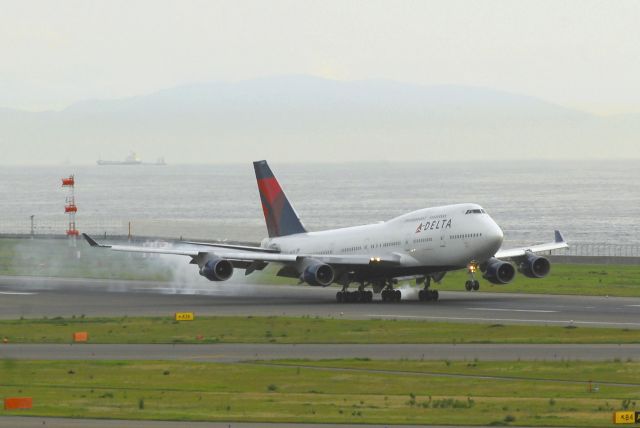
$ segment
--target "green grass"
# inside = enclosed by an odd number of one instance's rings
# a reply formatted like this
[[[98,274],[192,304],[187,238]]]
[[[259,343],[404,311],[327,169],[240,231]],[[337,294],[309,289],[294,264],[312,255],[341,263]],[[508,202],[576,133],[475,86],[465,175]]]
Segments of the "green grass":
[[[509,423],[530,426],[601,426],[610,424],[612,411],[623,407],[636,408],[639,385],[621,386],[604,383],[615,381],[619,373],[628,373],[628,382],[638,382],[639,363],[570,363],[569,368],[563,363],[473,363],[473,367],[458,363],[435,362],[430,365],[405,361],[374,362],[362,361],[333,361],[325,363],[337,368],[317,368],[250,363],[227,364],[186,362],[76,361],[8,361],[0,362],[0,396],[33,396],[35,408],[18,412],[0,410],[0,415],[16,414],[46,416],[141,419],[326,423],[433,424],[459,424],[484,425]],[[422,374],[435,371],[438,365],[443,374],[497,372],[508,379],[489,379]],[[599,392],[589,392],[585,383],[562,381],[569,375],[582,379],[594,372],[599,374]],[[536,372],[543,373],[548,380],[519,379]],[[383,373],[371,371],[377,365],[392,371]],[[345,370],[340,365],[360,370]],[[303,361],[286,364],[310,364]]]
[[[69,343],[74,331],[88,331],[91,343],[525,343],[640,343],[640,336],[637,330],[604,328],[514,325],[474,323],[470,324],[437,322],[417,320],[352,320],[344,319],[272,317],[199,317],[194,321],[177,322],[168,317],[79,318],[31,319],[0,321],[0,337],[7,337],[11,343]]]
[[[481,291],[493,292],[533,293],[552,294],[610,296],[617,296],[640,297],[640,265],[610,265],[552,264],[552,270],[548,277],[541,279],[532,279],[519,274],[511,284],[505,285],[495,285],[481,279]],[[435,285],[440,290],[451,290],[460,291],[464,290],[464,284],[467,279],[466,270],[448,273],[441,285]]]
[[[474,376],[484,376],[538,380],[560,380],[570,382],[590,382],[597,384],[604,382],[612,383],[635,384],[640,386],[640,361],[623,361],[618,359],[611,362],[571,361],[513,361],[509,362],[481,361],[419,361],[403,360],[401,364],[402,370],[408,373],[425,374],[450,374]],[[399,371],[398,362],[362,359],[337,359],[335,360],[283,360],[264,363],[284,366],[337,368],[376,371]]]

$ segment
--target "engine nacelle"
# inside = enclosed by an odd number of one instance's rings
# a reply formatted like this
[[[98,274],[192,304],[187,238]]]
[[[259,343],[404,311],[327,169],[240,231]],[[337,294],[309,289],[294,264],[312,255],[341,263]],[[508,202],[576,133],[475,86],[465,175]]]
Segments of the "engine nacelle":
[[[232,275],[234,270],[231,262],[225,259],[219,258],[212,258],[206,262],[200,270],[200,274],[211,281],[225,281],[229,279]]]
[[[546,257],[537,256],[531,252],[527,252],[523,258],[518,260],[518,271],[524,275],[530,278],[542,278],[547,276],[550,271],[550,263]]]
[[[491,258],[487,263],[484,272],[483,277],[492,283],[497,284],[508,284],[514,279],[516,271],[514,267],[511,263],[500,260],[495,258]]]
[[[333,282],[334,278],[334,272],[333,268],[329,265],[322,263],[315,263],[306,267],[303,272],[302,279],[308,284],[314,286],[320,286],[324,287],[328,286]]]

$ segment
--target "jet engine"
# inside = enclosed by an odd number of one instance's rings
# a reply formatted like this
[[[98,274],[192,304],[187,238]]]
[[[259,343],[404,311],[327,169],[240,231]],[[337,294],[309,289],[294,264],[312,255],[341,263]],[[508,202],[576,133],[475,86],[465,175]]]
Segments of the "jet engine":
[[[225,259],[219,258],[212,258],[205,263],[200,270],[200,275],[205,277],[211,281],[226,281],[232,276],[233,272],[233,266],[231,262]]]
[[[516,271],[512,264],[492,257],[486,264],[484,271],[483,277],[494,284],[508,284],[514,279]]]
[[[518,260],[518,271],[530,278],[542,278],[548,275],[550,271],[550,263],[546,257],[537,256],[531,252],[527,252],[524,257]]]
[[[325,287],[329,285],[333,282],[334,278],[334,272],[333,268],[329,265],[322,263],[318,262],[310,265],[305,268],[302,275],[303,280],[310,285],[315,286],[320,286]]]

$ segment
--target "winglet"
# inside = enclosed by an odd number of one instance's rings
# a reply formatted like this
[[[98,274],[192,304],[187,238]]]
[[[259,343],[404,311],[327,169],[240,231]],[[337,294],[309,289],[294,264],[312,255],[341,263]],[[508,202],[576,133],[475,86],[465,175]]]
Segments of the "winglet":
[[[565,240],[563,236],[559,230],[555,230],[554,232],[555,238],[555,242],[557,243],[561,243],[565,242]]]
[[[92,247],[111,247],[109,246],[101,245],[99,244],[87,234],[86,233],[82,233],[82,234],[85,239],[89,244]]]

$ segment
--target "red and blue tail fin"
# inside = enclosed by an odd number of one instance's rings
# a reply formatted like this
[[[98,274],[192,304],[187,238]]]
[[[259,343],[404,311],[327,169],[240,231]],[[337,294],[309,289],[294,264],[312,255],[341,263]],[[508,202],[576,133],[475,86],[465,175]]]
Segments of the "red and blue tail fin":
[[[296,212],[293,208],[265,160],[253,162],[263,210],[268,231],[269,237],[274,237],[285,236],[300,233],[305,233],[306,231]]]

